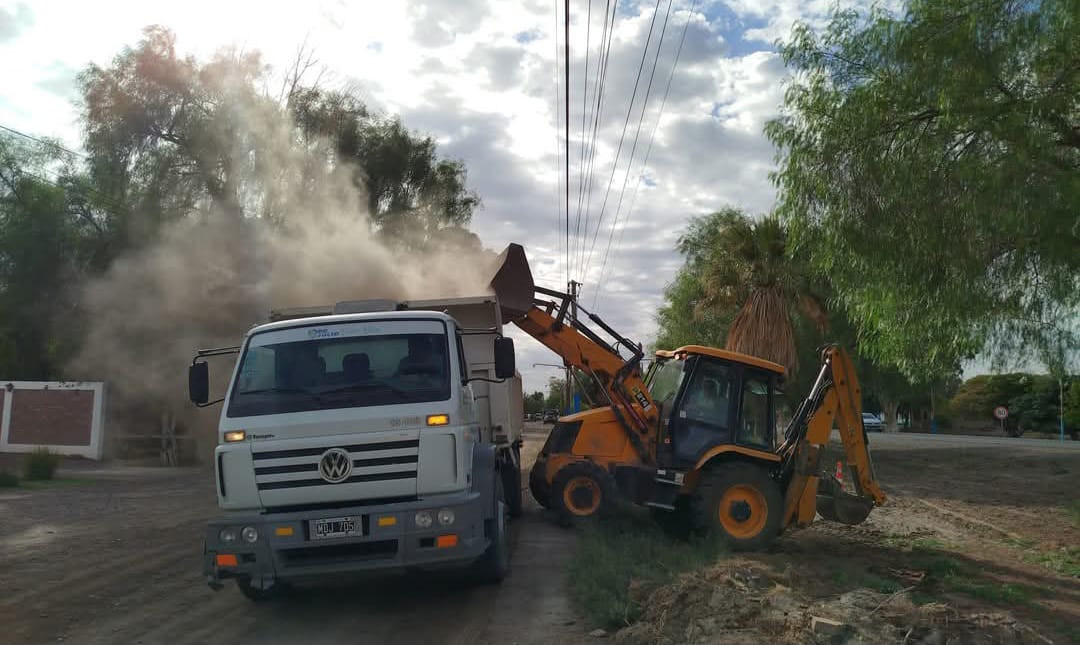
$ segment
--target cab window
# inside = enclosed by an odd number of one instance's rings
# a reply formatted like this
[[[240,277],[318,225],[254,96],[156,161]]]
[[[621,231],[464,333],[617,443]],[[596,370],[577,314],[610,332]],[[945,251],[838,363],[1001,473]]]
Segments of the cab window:
[[[771,448],[773,441],[773,429],[769,403],[769,380],[765,377],[746,373],[742,395],[741,410],[737,439],[738,443]]]

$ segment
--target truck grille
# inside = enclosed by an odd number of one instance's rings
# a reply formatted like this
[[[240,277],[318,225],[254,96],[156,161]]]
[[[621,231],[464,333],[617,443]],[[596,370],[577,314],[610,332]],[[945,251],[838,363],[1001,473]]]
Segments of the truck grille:
[[[252,454],[257,487],[261,491],[300,488],[314,486],[333,486],[341,484],[413,479],[417,477],[419,439],[360,444],[256,452]],[[331,448],[340,448],[348,452],[352,463],[351,473],[346,480],[332,484],[320,477],[319,464],[323,454]]]

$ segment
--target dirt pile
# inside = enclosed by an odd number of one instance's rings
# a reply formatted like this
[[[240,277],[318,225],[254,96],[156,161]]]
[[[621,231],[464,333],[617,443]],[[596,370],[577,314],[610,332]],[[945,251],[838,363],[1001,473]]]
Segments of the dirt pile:
[[[1008,615],[995,613],[964,614],[947,605],[936,603],[915,606],[906,590],[888,595],[864,588],[831,597],[815,597],[812,592],[799,590],[812,588],[813,581],[800,578],[791,571],[779,572],[763,562],[735,557],[703,570],[685,574],[670,584],[651,590],[636,588],[643,610],[642,620],[617,632],[617,643],[710,643],[719,645],[757,643],[791,643],[821,645],[853,645],[891,643],[910,645],[1022,645],[1047,643],[1041,637]]]

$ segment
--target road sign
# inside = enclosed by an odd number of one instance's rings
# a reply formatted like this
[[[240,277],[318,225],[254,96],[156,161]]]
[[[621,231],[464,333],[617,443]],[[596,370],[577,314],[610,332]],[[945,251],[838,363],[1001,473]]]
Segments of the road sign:
[[[995,418],[1001,420],[1005,420],[1008,416],[1008,409],[1004,406],[996,406],[993,412]]]

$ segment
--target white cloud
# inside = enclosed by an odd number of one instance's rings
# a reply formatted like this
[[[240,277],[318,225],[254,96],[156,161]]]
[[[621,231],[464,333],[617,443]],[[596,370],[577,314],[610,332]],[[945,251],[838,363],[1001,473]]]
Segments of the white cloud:
[[[401,114],[407,126],[435,135],[444,153],[463,160],[485,206],[474,218],[474,229],[490,248],[515,240],[526,245],[538,282],[550,287],[565,288],[564,220],[556,218],[556,190],[561,172],[553,92],[555,73],[554,7],[550,1],[428,0],[393,2],[326,0],[287,6],[256,2],[134,0],[88,3],[36,0],[31,15],[25,5],[0,2],[0,59],[20,62],[7,68],[0,92],[0,123],[34,133],[58,136],[78,146],[77,113],[71,104],[74,73],[90,62],[105,65],[123,46],[136,43],[144,26],[160,23],[176,30],[182,52],[205,56],[228,43],[262,51],[267,62],[281,69],[305,41],[332,73],[330,81],[357,87],[374,108]],[[737,43],[772,40],[785,33],[795,19],[821,20],[832,3],[788,0],[703,2],[693,17],[648,164],[649,185],[639,187],[632,212],[629,205],[690,2],[677,0],[671,15],[632,167],[626,172],[632,140],[624,142],[581,301],[591,305],[624,177],[628,186],[618,221],[629,221],[621,245],[616,231],[597,308],[614,327],[647,345],[655,333],[654,315],[664,288],[681,263],[672,245],[689,217],[732,203],[758,213],[770,209],[775,194],[767,178],[774,154],[760,128],[777,110],[784,70],[775,53],[745,49]],[[591,243],[652,17],[653,3],[621,4],[613,39],[595,167],[587,246]],[[584,0],[573,0],[571,34],[571,226],[575,231],[586,25]],[[541,389],[554,370],[530,367],[533,362],[558,362],[558,358],[529,339],[520,339],[520,360],[528,389]],[[603,7],[594,2],[590,41],[590,78],[596,65]],[[627,134],[633,138],[648,77],[641,79]],[[651,45],[658,43],[660,15]]]

